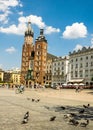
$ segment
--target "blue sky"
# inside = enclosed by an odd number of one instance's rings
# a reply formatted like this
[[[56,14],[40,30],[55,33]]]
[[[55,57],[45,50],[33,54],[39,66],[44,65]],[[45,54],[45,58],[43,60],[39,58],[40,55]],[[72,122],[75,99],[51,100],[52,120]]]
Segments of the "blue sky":
[[[83,46],[88,47],[93,47],[93,1],[91,0],[39,0],[0,0],[0,67],[4,70],[6,70],[14,68],[20,68],[21,66],[22,44],[23,46],[24,40],[24,33],[26,29],[27,23],[30,20],[32,24],[32,27],[34,31],[34,41],[39,35],[40,28],[44,28],[44,33],[48,42],[48,52],[57,56],[63,56],[67,55],[74,50],[82,49]]]

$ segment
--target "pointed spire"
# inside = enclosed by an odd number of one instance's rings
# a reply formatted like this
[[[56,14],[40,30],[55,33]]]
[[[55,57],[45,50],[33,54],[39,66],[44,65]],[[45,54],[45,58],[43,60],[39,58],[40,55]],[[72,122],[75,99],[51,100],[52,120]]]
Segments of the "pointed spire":
[[[34,34],[33,29],[32,29],[30,20],[28,21],[27,30],[25,32],[25,36],[29,36],[28,35],[33,37]]]

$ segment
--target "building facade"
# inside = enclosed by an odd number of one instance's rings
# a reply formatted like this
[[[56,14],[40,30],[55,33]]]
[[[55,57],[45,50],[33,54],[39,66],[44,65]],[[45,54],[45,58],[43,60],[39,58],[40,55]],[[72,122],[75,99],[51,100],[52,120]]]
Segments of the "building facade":
[[[4,76],[4,72],[1,68],[0,70],[0,82],[3,82]]]
[[[70,59],[69,60],[69,71],[68,71],[70,79],[68,80],[71,82],[78,82],[78,83],[82,82],[87,85],[93,85],[93,48],[88,47],[90,48],[83,47],[82,50],[78,50],[77,52],[75,51],[71,53],[70,51],[69,55]]]
[[[63,57],[58,57],[58,58],[53,60],[52,67],[52,85],[54,86],[59,84],[60,85],[66,83],[67,83],[68,77],[68,69],[69,57],[67,56]]]
[[[47,57],[46,70],[46,82],[45,83],[46,87],[50,87],[52,84],[52,64],[54,59],[58,59],[56,58],[58,57],[53,55],[49,53],[48,52]]]
[[[43,33],[43,29],[40,30],[40,35],[35,41],[35,50],[34,65],[34,72],[35,82],[43,85],[45,84],[45,74],[46,70],[47,56],[47,39],[46,41],[45,37]]]
[[[21,73],[20,75],[20,70],[14,70],[13,69],[11,78],[12,80],[12,84],[18,85],[22,84],[20,83],[20,79]]]

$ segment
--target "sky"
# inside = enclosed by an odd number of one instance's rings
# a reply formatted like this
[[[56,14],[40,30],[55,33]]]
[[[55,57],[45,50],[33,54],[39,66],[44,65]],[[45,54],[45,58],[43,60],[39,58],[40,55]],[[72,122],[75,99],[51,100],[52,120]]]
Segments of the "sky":
[[[50,53],[56,56],[64,56],[69,55],[69,52],[78,51],[78,49],[82,49],[82,47],[93,47],[93,0],[0,0],[0,68],[4,70],[9,70],[15,68],[21,68],[22,47],[24,43],[24,34],[26,30],[27,24],[29,20],[31,21],[31,25],[33,29],[34,33],[34,41],[39,36],[40,30],[40,29],[44,28],[44,34],[47,40],[48,44],[48,53]]]

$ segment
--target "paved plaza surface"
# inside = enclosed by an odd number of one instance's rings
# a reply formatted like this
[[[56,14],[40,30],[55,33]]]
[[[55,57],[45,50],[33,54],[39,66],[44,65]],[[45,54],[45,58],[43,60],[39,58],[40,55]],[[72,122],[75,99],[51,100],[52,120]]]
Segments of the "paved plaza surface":
[[[75,89],[64,89],[58,90],[46,88],[44,89],[36,89],[38,90],[30,89],[26,89],[23,94],[15,94],[15,89],[0,88],[0,130],[93,130],[93,90],[89,90],[87,89],[80,92],[75,92]],[[24,115],[28,110],[29,112],[29,119],[27,124],[21,124],[21,123],[23,119]],[[80,123],[76,126],[68,123],[70,118],[73,118],[79,122]],[[81,127],[80,124],[81,122],[85,122],[86,120],[84,119],[88,119],[89,120],[89,124],[85,127]],[[70,113],[72,113],[76,115],[74,117],[70,117],[64,118],[64,115],[70,115]],[[55,120],[54,121],[50,121],[50,119],[52,116],[56,116]],[[90,106],[88,108],[84,108],[83,105],[88,105],[86,104],[90,104]],[[79,112],[82,110],[84,110],[83,114]],[[37,99],[41,99],[40,100],[38,103]],[[35,99],[35,101],[32,101],[32,99]]]

